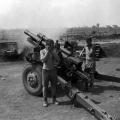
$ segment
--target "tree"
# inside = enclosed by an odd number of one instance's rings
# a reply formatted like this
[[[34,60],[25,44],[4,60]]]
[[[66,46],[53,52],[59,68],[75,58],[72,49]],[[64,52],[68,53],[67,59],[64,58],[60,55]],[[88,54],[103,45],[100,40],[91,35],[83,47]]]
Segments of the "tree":
[[[100,25],[98,22],[96,25],[99,30]]]

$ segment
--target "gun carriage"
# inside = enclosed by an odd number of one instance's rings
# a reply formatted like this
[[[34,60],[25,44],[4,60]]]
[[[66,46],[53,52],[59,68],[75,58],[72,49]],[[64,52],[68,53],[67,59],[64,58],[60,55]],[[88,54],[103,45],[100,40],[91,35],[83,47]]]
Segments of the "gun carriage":
[[[82,70],[82,67],[83,59],[78,58],[72,55],[72,53],[63,47],[60,47],[60,58],[61,62],[60,63],[56,68],[57,68],[58,76],[58,82],[66,92],[66,93],[70,99],[74,101],[75,100],[79,103],[83,105],[87,110],[97,118],[101,120],[113,120],[113,118],[105,111],[99,107],[95,104],[76,87],[76,83],[80,83],[80,86],[82,86],[82,89],[87,89],[89,88],[89,84],[91,80],[90,77],[90,72],[87,73]],[[41,75],[42,69],[42,63],[39,58],[39,51],[45,48],[45,42],[49,39],[40,33],[36,35],[27,30],[25,30],[24,33],[29,36],[27,39],[33,46],[34,44],[34,52],[27,55],[26,58],[26,59],[28,62],[25,66],[22,77],[23,77],[23,84],[25,88],[30,94],[35,95],[40,95],[42,92],[42,73]]]

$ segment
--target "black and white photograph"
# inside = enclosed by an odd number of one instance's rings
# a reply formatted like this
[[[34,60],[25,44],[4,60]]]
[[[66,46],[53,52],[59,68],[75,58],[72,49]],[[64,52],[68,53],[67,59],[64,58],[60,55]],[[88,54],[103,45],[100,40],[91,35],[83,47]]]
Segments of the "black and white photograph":
[[[120,120],[120,15],[120,0],[0,0],[0,120]]]

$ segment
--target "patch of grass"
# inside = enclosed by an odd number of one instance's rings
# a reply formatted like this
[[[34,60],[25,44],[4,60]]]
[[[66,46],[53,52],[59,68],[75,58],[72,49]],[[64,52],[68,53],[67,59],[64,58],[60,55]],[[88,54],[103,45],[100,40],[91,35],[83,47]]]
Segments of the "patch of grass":
[[[108,58],[109,57],[120,57],[120,43],[110,43],[106,44],[103,44],[102,47],[105,52]]]

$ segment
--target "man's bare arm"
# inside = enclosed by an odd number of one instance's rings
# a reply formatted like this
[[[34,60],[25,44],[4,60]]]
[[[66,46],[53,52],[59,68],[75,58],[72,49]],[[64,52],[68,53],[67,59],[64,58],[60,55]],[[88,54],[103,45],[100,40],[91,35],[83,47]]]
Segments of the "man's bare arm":
[[[80,58],[85,50],[85,46],[80,53]]]
[[[49,51],[45,52],[44,51],[40,51],[40,59],[42,62],[46,62],[48,59],[49,55]]]

